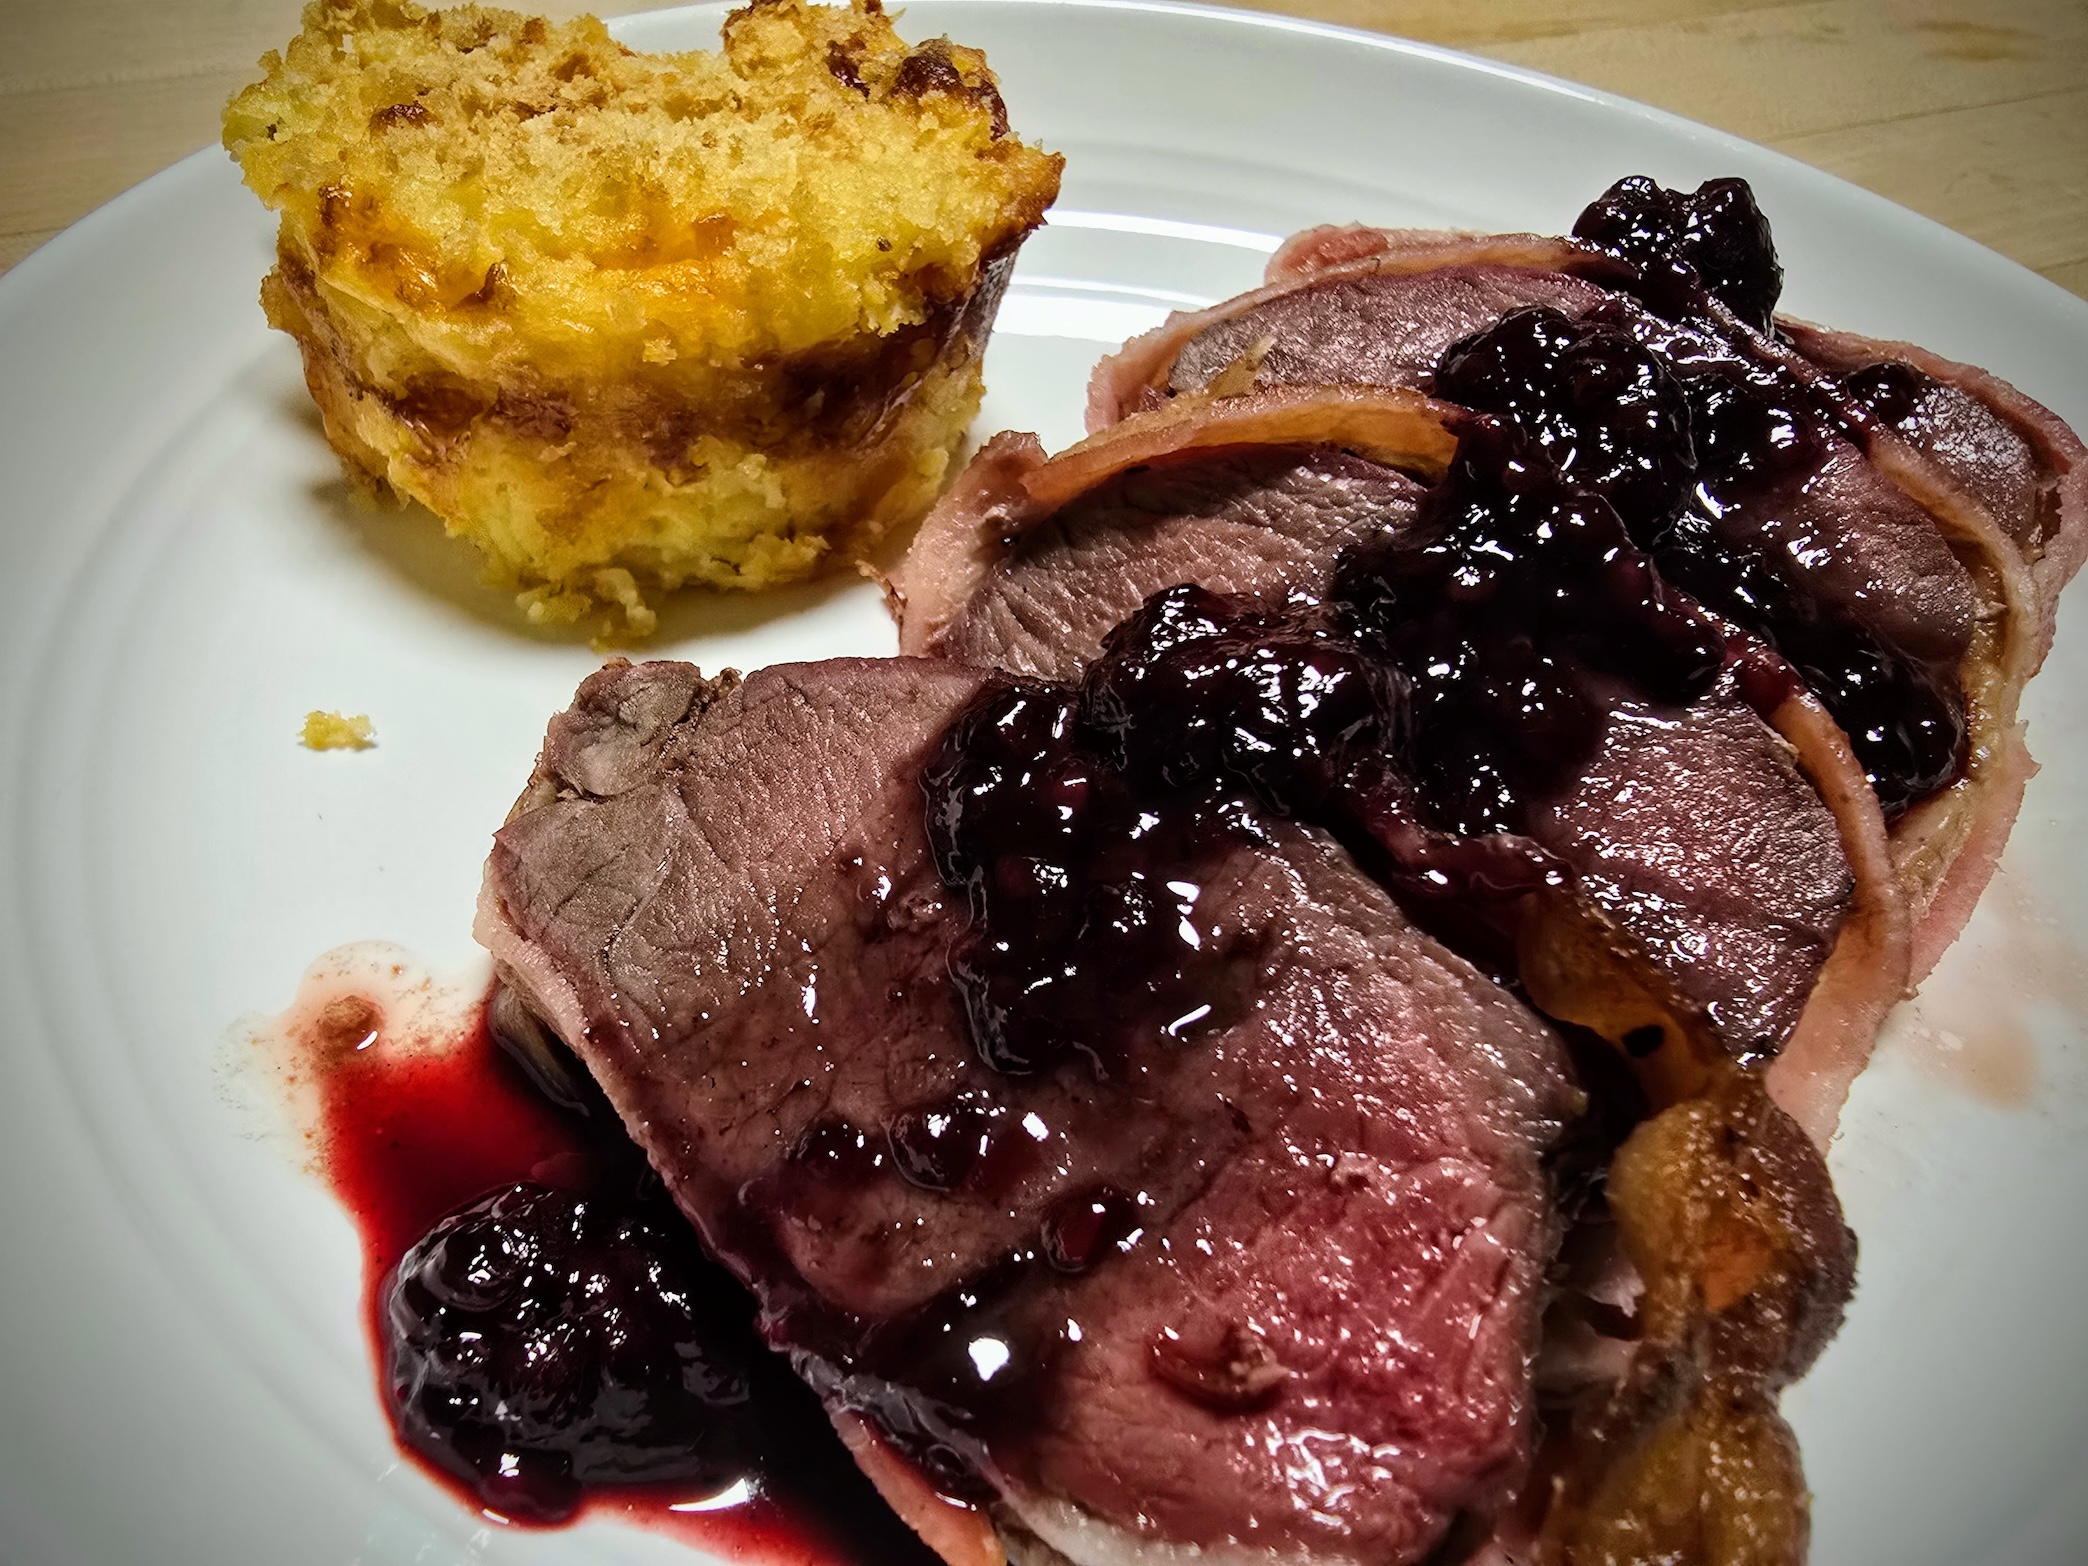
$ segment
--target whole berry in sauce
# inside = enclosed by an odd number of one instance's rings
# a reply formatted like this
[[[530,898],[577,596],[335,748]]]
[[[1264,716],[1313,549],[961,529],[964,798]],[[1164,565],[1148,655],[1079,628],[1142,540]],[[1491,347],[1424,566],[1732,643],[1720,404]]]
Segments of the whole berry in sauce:
[[[749,1355],[760,1353],[736,1311],[741,1308],[692,1258],[693,1235],[669,1235],[658,1221],[594,1198],[520,1182],[445,1217],[404,1256],[385,1289],[383,1321],[386,1378],[394,1420],[409,1445],[472,1485],[485,1506],[498,1514],[554,1522],[572,1513],[586,1485],[664,1480],[723,1481],[738,1470],[735,1416],[750,1397]]]
[[[1599,314],[1573,322],[1552,306],[1529,306],[1509,313],[1493,326],[1454,345],[1441,358],[1435,376],[1435,393],[1449,400],[1503,418],[1529,435],[1565,480],[1606,499],[1641,539],[1640,521],[1658,523],[1683,503],[1696,470],[1689,406],[1682,389],[1649,348]]]
[[[1607,710],[1589,674],[1615,675],[1660,700],[1687,700],[1705,688],[1723,664],[1724,639],[1703,615],[1661,581],[1605,499],[1565,483],[1534,438],[1515,428],[1478,421],[1464,436],[1451,475],[1431,493],[1415,521],[1350,547],[1336,569],[1334,594],[1362,638],[1401,670],[1412,687],[1414,775],[1441,825],[1469,836],[1525,830],[1528,810],[1592,752]]]
[[[1144,786],[1179,789],[1236,780],[1291,814],[1309,814],[1337,790],[1358,757],[1395,747],[1404,721],[1403,690],[1395,674],[1351,644],[1303,623],[1247,615],[1209,591],[1185,584],[1156,594],[1110,633],[1083,683],[1082,718],[1113,765]]]
[[[1708,180],[1692,192],[1666,189],[1644,175],[1622,178],[1580,214],[1573,235],[1638,266],[1657,308],[1668,309],[1684,303],[1694,281],[1726,305],[1739,319],[1765,334],[1773,329],[1773,311],[1781,291],[1782,273],[1769,227],[1746,181],[1734,178]]]

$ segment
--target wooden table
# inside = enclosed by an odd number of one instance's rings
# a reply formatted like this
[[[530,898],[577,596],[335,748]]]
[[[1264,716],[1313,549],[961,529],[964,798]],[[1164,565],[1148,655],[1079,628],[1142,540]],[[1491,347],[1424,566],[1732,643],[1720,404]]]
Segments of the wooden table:
[[[2088,0],[1364,0],[1264,0],[1272,9],[1451,45],[1619,92],[1773,146],[1923,212],[2088,297]],[[296,31],[299,0],[0,0],[0,269],[104,201],[194,149],[216,142],[220,105],[254,74],[255,58]],[[541,8],[563,16],[586,7],[557,2]],[[643,7],[612,3],[594,7],[606,14]]]

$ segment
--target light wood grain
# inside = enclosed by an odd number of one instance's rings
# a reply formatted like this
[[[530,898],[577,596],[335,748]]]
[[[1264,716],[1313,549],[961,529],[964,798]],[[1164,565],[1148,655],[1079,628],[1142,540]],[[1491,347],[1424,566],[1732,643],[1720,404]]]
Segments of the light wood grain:
[[[2088,297],[2088,0],[1329,0],[1264,0],[1267,8],[1462,48],[1631,96],[1772,146],[1918,210]],[[0,0],[0,270],[90,210],[188,152],[214,142],[223,99],[254,74],[254,61],[296,30],[298,0]],[[561,17],[589,7],[556,2],[538,7]],[[606,15],[642,7],[614,3],[591,7]]]

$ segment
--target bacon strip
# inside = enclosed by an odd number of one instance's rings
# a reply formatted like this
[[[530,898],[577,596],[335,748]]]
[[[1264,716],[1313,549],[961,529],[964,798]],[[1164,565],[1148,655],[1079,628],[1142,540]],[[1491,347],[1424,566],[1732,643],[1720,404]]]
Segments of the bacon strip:
[[[2088,446],[2055,413],[1985,371],[1942,358],[1911,344],[1837,333],[1796,321],[1779,321],[1798,354],[1814,369],[1838,373],[1886,362],[1901,362],[1974,399],[2022,439],[2033,468],[2029,515],[1999,516],[1979,497],[1977,476],[1949,451],[1924,448],[1882,427],[1871,437],[1871,454],[1882,470],[1934,515],[1982,587],[1990,611],[1966,663],[1964,676],[1972,733],[1968,771],[1957,783],[1908,813],[1893,831],[1894,856],[1915,912],[1909,985],[1918,985],[1962,931],[2004,848],[2028,781],[2036,771],[2017,716],[2022,692],[2049,652],[2060,594],[2088,556]]]
[[[1789,697],[1767,716],[1769,723],[1794,749],[1799,764],[1835,817],[1855,883],[1855,903],[1795,1029],[1766,1074],[1769,1094],[1823,1150],[1831,1140],[1850,1087],[1867,1062],[1884,1018],[1908,990],[1911,959],[1911,920],[1892,860],[1886,825],[1874,794],[1841,729],[1808,691]]]

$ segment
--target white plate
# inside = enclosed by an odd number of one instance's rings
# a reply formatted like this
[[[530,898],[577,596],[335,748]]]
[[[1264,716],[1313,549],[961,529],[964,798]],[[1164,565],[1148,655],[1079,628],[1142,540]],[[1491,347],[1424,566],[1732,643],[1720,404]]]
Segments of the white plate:
[[[383,937],[462,977],[480,970],[467,933],[481,859],[553,713],[597,660],[579,643],[528,636],[424,514],[375,514],[347,498],[301,388],[294,346],[266,330],[255,302],[273,225],[216,151],[194,157],[93,215],[0,280],[0,1151],[0,1556],[15,1564],[688,1560],[679,1545],[606,1525],[537,1536],[489,1530],[394,1455],[357,1320],[357,1249],[346,1217],[227,1109],[211,1067],[229,1023],[285,1004],[305,964],[339,942]],[[1603,95],[1436,50],[1273,18],[1147,6],[921,0],[903,25],[916,38],[943,30],[990,53],[1020,131],[1068,154],[1061,206],[1027,248],[991,351],[984,431],[1011,425],[1073,439],[1091,360],[1170,306],[1211,301],[1253,284],[1278,235],[1325,220],[1557,231],[1619,174],[1749,177],[1776,227],[1793,312],[1985,364],[2088,429],[2088,306],[1958,236],[1779,156]],[[2088,1070],[2083,1055],[2088,633],[2078,601],[2027,707],[2044,774],[2032,785],[2001,884],[1858,1087],[1834,1170],[1864,1248],[1858,1299],[1839,1342],[1789,1400],[1816,1493],[1817,1562],[2040,1566],[2080,1558],[2087,1535]],[[685,605],[656,649],[717,667],[893,646],[874,595],[852,583],[765,600]],[[372,713],[382,743],[366,755],[310,754],[291,735],[314,706]],[[719,9],[630,17],[617,31],[642,48],[712,42]],[[2001,1105],[1993,1083],[2026,1068],[2035,1084]]]

